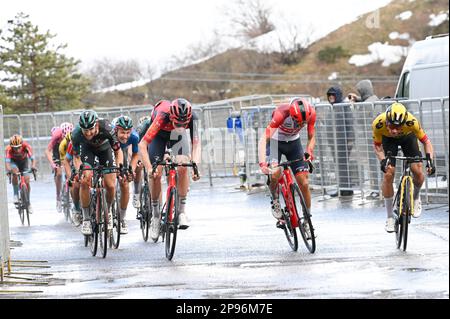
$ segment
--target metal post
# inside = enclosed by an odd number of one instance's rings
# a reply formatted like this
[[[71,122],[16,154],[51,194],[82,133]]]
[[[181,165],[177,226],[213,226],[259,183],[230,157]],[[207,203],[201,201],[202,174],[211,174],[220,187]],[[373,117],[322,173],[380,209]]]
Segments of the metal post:
[[[444,149],[445,157],[445,164],[447,180],[447,201],[450,196],[449,191],[449,142],[447,137],[448,135],[447,127],[448,129],[447,117],[445,113],[444,101],[445,100],[441,98],[441,115],[443,126]]]

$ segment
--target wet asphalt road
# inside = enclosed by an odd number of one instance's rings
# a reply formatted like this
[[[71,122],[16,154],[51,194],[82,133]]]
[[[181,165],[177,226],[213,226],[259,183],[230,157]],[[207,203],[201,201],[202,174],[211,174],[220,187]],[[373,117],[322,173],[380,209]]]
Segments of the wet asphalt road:
[[[187,210],[191,227],[179,232],[175,255],[172,261],[165,259],[163,243],[144,242],[130,202],[128,214],[129,234],[122,237],[119,250],[109,250],[106,259],[91,256],[89,248],[85,248],[80,230],[65,222],[55,209],[54,188],[50,182],[34,182],[32,192],[34,213],[31,217],[31,227],[21,226],[17,213],[11,202],[11,188],[8,184],[10,233],[13,242],[12,259],[36,261],[23,265],[44,266],[48,268],[13,266],[13,275],[6,280],[20,283],[0,286],[0,298],[449,298],[449,218],[448,207],[441,205],[424,205],[425,211],[420,219],[414,219],[411,225],[407,253],[396,249],[394,235],[384,232],[385,210],[376,202],[364,202],[357,196],[352,200],[326,199],[316,194],[313,198],[313,221],[316,231],[317,249],[315,254],[310,254],[301,241],[298,252],[291,251],[282,231],[275,227],[275,221],[270,212],[268,198],[263,191],[250,195],[237,189],[238,179],[215,180],[215,186],[210,188],[206,180],[193,185],[188,199]],[[22,290],[16,293],[6,293],[7,290]]]

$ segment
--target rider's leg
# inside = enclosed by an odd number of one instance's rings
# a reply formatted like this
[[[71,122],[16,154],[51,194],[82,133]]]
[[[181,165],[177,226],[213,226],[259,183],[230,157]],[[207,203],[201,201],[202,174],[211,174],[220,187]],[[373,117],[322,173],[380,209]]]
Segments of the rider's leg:
[[[305,200],[305,203],[308,209],[312,208],[311,207],[311,195],[309,187],[309,173],[307,172],[298,172],[295,176],[297,183],[298,184],[303,196]]]
[[[423,164],[421,163],[415,163],[411,164],[411,170],[413,174],[414,192],[414,200],[418,200],[420,191],[425,179],[425,177],[423,173]]]
[[[386,168],[386,172],[383,177],[382,188],[382,192],[385,202],[386,209],[388,218],[392,218],[393,216],[392,206],[393,202],[394,192],[393,183],[395,175],[395,167],[393,166],[389,166]]]
[[[116,178],[116,174],[105,174],[104,177],[104,185],[106,192],[106,200],[109,208],[111,205],[113,201],[115,196]]]
[[[151,198],[152,208],[153,214],[155,217],[159,217],[159,210],[160,200],[162,195],[161,190],[161,180],[163,169],[163,167],[159,166],[156,171],[156,174],[150,178]]]
[[[83,218],[85,221],[90,220],[89,210],[90,198],[90,192],[92,176],[92,171],[84,171],[81,178],[80,187],[79,192],[81,205],[83,214]]]
[[[124,177],[120,183],[121,194],[120,205],[120,220],[122,221],[125,219],[126,213],[127,208],[129,200],[129,184],[127,179],[125,178]]]
[[[62,169],[61,167],[57,167],[56,169],[55,167],[55,177],[54,177],[56,188],[56,200],[59,201],[61,200],[60,195],[61,197],[62,183]]]
[[[19,172],[19,169],[16,167],[11,167],[13,168],[11,170],[13,174],[12,177],[13,192],[14,196],[18,196],[19,190],[18,180],[18,176],[14,174],[20,173]]]

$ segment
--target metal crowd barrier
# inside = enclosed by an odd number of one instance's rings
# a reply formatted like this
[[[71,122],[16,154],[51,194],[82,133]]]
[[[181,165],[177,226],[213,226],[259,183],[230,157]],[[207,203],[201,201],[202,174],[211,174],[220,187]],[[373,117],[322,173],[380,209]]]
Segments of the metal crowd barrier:
[[[343,190],[351,190],[359,192],[363,197],[370,196],[381,197],[379,190],[382,176],[372,145],[372,121],[379,114],[384,111],[391,101],[377,101],[372,103],[338,104],[315,104],[317,115],[316,128],[315,173],[310,176],[310,185],[321,190],[324,195]],[[256,95],[193,106],[197,115],[202,148],[201,172],[213,185],[213,179],[222,177],[244,175],[248,189],[265,184],[265,176],[261,175],[258,163],[258,142],[271,118],[271,114],[277,104],[289,101],[292,97],[301,96],[312,101],[312,97],[304,95]],[[402,101],[407,107],[420,121],[433,143],[436,155],[437,175],[433,178],[427,178],[424,188],[427,201],[438,199],[448,201],[448,118],[449,98],[444,98]],[[52,127],[66,120],[76,124],[80,111],[16,115],[5,115],[3,125],[5,138],[19,132],[33,147],[40,176],[51,179],[51,171],[45,155],[45,150],[49,141],[49,132]],[[140,117],[151,113],[152,105],[121,107],[97,110],[100,116],[111,119],[121,114],[129,115],[136,123]],[[227,128],[227,119],[233,116],[241,118],[242,128]],[[301,130],[302,147],[306,147],[307,137],[306,130]]]
[[[6,174],[0,172],[0,282],[3,282],[3,276],[6,265],[9,265],[10,255],[10,241],[9,226],[7,200],[7,191]],[[3,109],[0,104],[0,141],[3,140],[4,136],[2,128],[3,126]],[[4,156],[0,156],[0,167],[5,167],[5,163]],[[3,144],[4,143],[0,143],[0,154],[5,154],[5,148]]]
[[[338,196],[345,190],[356,191],[363,197],[381,198],[380,186],[383,176],[373,149],[372,130],[372,122],[378,114],[385,111],[392,101],[377,101],[372,103],[338,104],[314,104],[317,115],[316,124],[315,173],[310,176],[310,186],[321,189],[324,195],[337,192]],[[427,202],[441,201],[448,202],[449,193],[448,188],[449,169],[448,142],[448,124],[449,98],[445,97],[428,99],[401,101],[411,113],[418,118],[433,145],[436,159],[436,175],[426,179],[422,193],[425,197]],[[245,166],[247,177],[247,188],[251,190],[255,186],[265,185],[265,176],[261,174],[258,163],[258,142],[271,118],[271,114],[274,108],[273,104],[260,106],[244,107],[240,110],[244,125],[244,133]],[[307,138],[307,133],[305,129],[301,131],[302,146],[306,148]],[[396,179],[400,177],[401,167],[397,166]]]

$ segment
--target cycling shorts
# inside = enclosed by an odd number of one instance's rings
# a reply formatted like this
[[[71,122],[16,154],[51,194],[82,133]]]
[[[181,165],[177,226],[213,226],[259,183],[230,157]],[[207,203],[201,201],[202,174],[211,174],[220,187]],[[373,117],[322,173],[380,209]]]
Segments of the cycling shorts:
[[[290,161],[298,159],[303,159],[300,161],[290,164],[290,166],[294,175],[304,172],[309,172],[309,167],[307,163],[303,160],[304,154],[300,139],[299,137],[298,139],[291,141],[279,141],[272,138],[266,146],[266,155],[268,163],[280,163],[282,155],[285,155],[287,161]]]
[[[397,156],[399,146],[400,146],[405,157],[414,157],[418,156],[421,157],[422,155],[420,151],[418,138],[413,134],[408,134],[408,135],[397,138],[382,136],[382,144],[385,155],[390,151],[392,154],[392,156]],[[393,167],[397,163],[394,158],[391,163]]]

